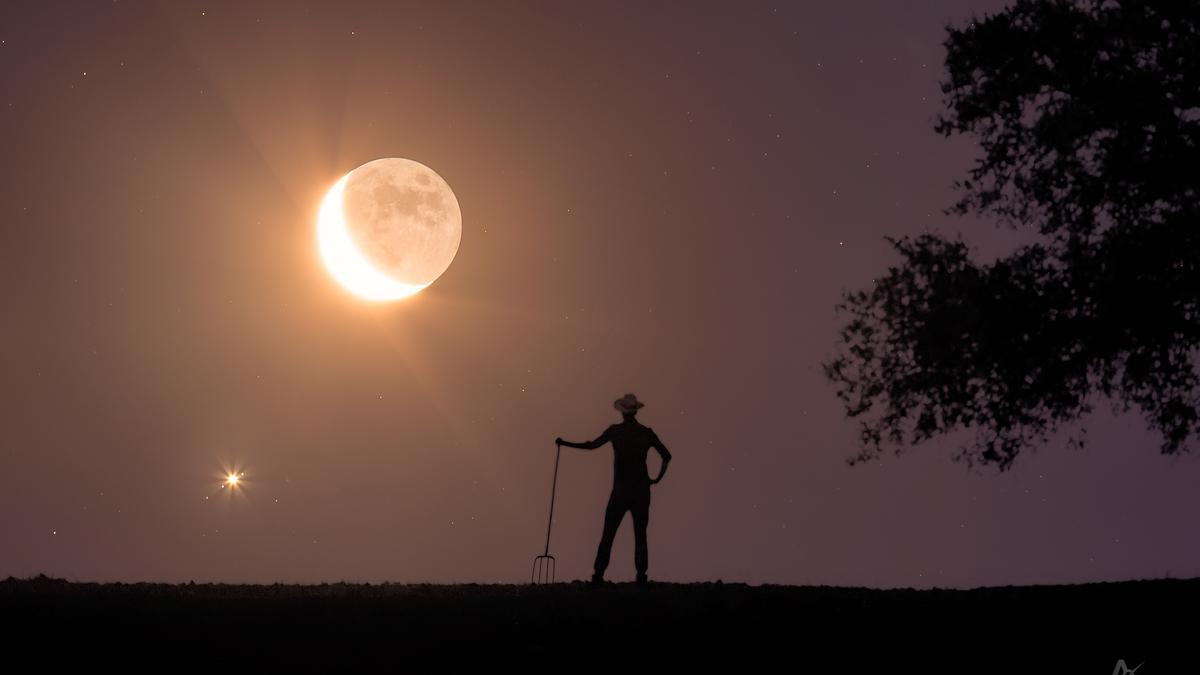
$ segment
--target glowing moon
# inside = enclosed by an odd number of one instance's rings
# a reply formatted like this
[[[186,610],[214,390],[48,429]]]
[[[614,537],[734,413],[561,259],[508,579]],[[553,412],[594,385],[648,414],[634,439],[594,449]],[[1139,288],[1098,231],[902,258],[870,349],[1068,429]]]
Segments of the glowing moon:
[[[363,164],[340,179],[328,192],[322,203],[318,219],[318,244],[323,261],[336,280],[355,294],[376,301],[400,299],[411,295],[430,285],[447,269],[455,256],[461,239],[461,212],[456,198],[449,186],[436,172],[419,162],[398,158],[384,158]]]

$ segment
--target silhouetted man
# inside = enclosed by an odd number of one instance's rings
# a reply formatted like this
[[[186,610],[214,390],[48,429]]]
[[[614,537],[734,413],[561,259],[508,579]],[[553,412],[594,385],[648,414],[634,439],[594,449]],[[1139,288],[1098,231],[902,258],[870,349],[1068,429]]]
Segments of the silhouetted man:
[[[603,532],[594,563],[593,585],[601,583],[608,564],[613,539],[627,509],[632,515],[635,537],[635,565],[638,584],[646,584],[648,561],[647,536],[648,515],[650,500],[650,486],[659,482],[665,474],[671,455],[652,429],[641,424],[635,418],[637,410],[645,405],[630,393],[614,401],[614,407],[622,413],[623,423],[610,425],[599,437],[590,442],[576,443],[557,438],[555,443],[581,449],[591,450],[611,441],[614,449],[614,482],[605,513]],[[650,480],[646,463],[647,452],[652,446],[657,450],[662,459],[658,477]]]

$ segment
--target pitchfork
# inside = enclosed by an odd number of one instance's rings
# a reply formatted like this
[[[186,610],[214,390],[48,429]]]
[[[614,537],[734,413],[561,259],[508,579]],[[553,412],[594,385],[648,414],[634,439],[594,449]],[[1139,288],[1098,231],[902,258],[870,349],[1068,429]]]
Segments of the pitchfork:
[[[555,574],[555,558],[549,554],[550,533],[553,520],[553,514],[559,458],[561,454],[561,446],[556,442],[556,458],[550,508],[550,516],[548,524],[545,550],[543,554],[535,557],[531,580],[531,584],[546,583],[553,583]]]

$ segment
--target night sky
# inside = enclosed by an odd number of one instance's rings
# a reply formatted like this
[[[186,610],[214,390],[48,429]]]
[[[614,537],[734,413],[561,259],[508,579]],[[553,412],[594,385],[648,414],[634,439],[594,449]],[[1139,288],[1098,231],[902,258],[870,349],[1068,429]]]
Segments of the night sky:
[[[1200,461],[1163,455],[1137,415],[1087,418],[1090,446],[1081,452],[1056,442],[1024,453],[1010,472],[973,471],[950,458],[964,434],[851,468],[859,437],[819,366],[835,352],[838,300],[899,262],[884,235],[962,232],[982,260],[1007,252],[1022,239],[987,220],[944,215],[976,153],[972,138],[938,136],[945,28],[1003,3],[918,3],[308,3],[5,3],[0,10],[0,291],[3,295],[0,577],[45,574],[79,581],[374,582],[524,582],[544,544],[557,437],[586,442],[620,419],[611,402],[629,391],[645,403],[637,418],[655,430],[674,456],[663,483],[652,487],[648,569],[652,580],[931,587],[1200,576]],[[451,267],[422,293],[397,303],[367,303],[333,281],[316,251],[316,212],[329,186],[355,167],[379,157],[406,157],[430,166],[453,187],[463,214],[462,241]],[[563,447],[551,548],[561,581],[589,576],[612,479],[612,445],[590,452]],[[626,515],[611,555],[610,580],[633,579],[633,525]],[[238,491],[221,487],[224,470],[246,472]]]

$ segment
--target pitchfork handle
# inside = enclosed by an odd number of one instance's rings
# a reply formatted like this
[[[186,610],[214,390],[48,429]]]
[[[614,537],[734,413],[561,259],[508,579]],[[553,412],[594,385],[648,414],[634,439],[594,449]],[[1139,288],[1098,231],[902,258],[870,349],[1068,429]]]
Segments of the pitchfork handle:
[[[548,522],[546,543],[544,555],[548,555],[552,522],[553,522],[553,513],[559,460],[561,453],[561,446],[556,442],[556,458],[554,474],[554,478],[552,484],[552,491],[549,522]]]

